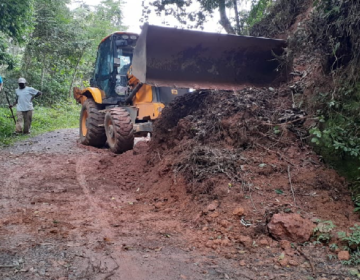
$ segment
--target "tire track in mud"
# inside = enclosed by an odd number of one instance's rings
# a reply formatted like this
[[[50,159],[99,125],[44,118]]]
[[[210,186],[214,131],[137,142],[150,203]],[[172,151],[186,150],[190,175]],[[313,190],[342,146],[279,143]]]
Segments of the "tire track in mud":
[[[86,197],[89,203],[89,209],[96,222],[96,226],[100,229],[103,236],[103,238],[108,238],[112,239],[116,236],[113,230],[111,230],[111,225],[108,220],[113,214],[108,212],[107,210],[100,206],[100,202],[98,198],[91,194],[87,181],[86,176],[86,160],[90,157],[86,156],[82,156],[76,160],[76,178],[78,183]]]
[[[101,231],[97,235],[103,239],[108,239],[117,243],[115,230],[114,232],[108,218],[114,217],[114,214],[100,206],[100,201],[94,194],[92,196],[86,176],[86,163],[89,159],[89,155],[79,157],[76,161],[76,175],[77,181],[89,203],[89,209],[95,223],[95,227]],[[89,264],[87,271],[90,267],[94,271],[95,263],[100,259],[109,259],[115,263],[115,267],[109,267],[108,272],[97,272],[88,279],[98,279],[99,274],[106,278],[103,279],[120,279],[132,280],[147,279],[146,273],[138,269],[138,261],[123,253],[111,249],[111,253],[98,254],[94,254],[94,252],[90,250],[85,250],[84,253],[90,257]],[[102,262],[106,264],[106,261]]]
[[[4,208],[11,209],[15,209],[19,203],[18,202],[17,196],[19,187],[19,181],[22,176],[27,173],[27,170],[22,170],[18,168],[14,168],[17,166],[12,167],[9,171],[9,169],[7,169],[7,174],[1,174],[4,179],[4,184],[1,186],[0,191],[0,205]]]

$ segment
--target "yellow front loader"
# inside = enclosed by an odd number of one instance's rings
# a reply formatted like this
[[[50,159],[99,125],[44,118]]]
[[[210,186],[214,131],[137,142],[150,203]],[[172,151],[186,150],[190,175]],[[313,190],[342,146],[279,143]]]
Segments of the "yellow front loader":
[[[80,143],[102,148],[107,142],[112,152],[121,153],[133,148],[134,136],[140,136],[152,132],[152,122],[161,115],[162,109],[177,96],[188,93],[190,88],[199,89],[216,89],[235,90],[248,85],[256,85],[263,86],[277,84],[286,78],[286,71],[279,68],[279,62],[274,58],[282,54],[286,45],[285,41],[262,38],[209,33],[154,26],[145,24],[140,35],[124,32],[116,32],[104,38],[99,45],[93,77],[90,81],[90,87],[84,89],[74,88],[74,97],[82,106],[80,117]]]

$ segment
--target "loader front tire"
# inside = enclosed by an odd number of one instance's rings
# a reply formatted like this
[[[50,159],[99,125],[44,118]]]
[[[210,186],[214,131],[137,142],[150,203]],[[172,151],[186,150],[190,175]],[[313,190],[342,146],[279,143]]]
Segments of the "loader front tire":
[[[112,152],[117,153],[122,153],[132,149],[133,148],[134,138],[133,125],[128,111],[120,107],[116,107],[111,109],[106,113],[105,118],[105,123],[104,121],[106,135],[108,144]]]
[[[98,111],[101,109],[101,105],[97,105],[93,99],[88,98],[83,102],[80,117],[80,143],[86,145],[97,147],[103,147],[106,142],[106,136],[104,126],[104,113]]]

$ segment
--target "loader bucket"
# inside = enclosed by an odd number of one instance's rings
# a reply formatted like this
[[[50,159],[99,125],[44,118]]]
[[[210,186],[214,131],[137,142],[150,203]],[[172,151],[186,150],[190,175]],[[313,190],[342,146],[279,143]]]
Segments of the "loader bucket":
[[[287,43],[282,40],[244,36],[211,33],[162,27],[145,24],[135,47],[131,73],[142,82],[151,85],[184,88],[237,90],[247,85],[264,86],[278,84],[286,79],[286,69],[279,70],[279,63],[274,56],[281,56]]]

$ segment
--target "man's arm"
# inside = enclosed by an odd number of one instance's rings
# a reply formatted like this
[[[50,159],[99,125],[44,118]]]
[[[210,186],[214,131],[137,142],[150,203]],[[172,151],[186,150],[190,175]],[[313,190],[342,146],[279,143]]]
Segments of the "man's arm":
[[[3,83],[0,83],[0,91],[2,91],[3,85]]]
[[[43,93],[39,91],[35,94],[37,95],[32,96],[31,101],[35,98],[41,96]]]
[[[9,105],[9,108],[11,108],[17,105],[18,101],[18,97],[16,97],[16,99],[13,105]]]

